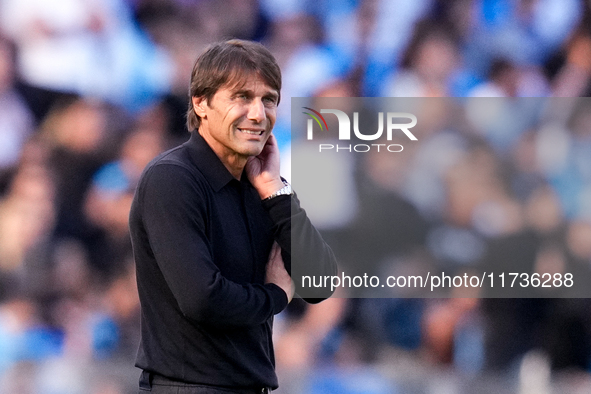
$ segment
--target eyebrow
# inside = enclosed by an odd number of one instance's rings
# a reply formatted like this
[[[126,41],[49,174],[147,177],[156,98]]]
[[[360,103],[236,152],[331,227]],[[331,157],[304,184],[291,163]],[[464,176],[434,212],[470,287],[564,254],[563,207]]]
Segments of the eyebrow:
[[[247,94],[253,97],[254,93],[255,92],[251,89],[246,89],[242,87],[240,87],[233,92],[232,95],[235,96],[242,94]],[[279,95],[274,89],[270,89],[270,90],[266,92],[261,96],[264,98],[272,98],[276,101],[278,100],[279,96]]]

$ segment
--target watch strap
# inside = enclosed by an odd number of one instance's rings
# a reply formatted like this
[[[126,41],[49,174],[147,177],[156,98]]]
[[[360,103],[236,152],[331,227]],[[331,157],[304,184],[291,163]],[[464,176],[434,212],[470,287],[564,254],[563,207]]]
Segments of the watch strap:
[[[282,179],[283,184],[284,184],[283,188],[280,189],[264,199],[265,200],[269,200],[282,195],[292,195],[293,193],[291,186],[287,181]]]

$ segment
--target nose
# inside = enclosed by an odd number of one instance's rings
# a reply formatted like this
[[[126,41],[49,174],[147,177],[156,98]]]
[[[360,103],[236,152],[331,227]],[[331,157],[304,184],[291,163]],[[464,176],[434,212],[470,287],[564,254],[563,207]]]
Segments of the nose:
[[[259,123],[266,119],[266,114],[264,105],[262,101],[263,100],[257,99],[251,101],[249,108],[248,115],[248,119],[254,122]]]

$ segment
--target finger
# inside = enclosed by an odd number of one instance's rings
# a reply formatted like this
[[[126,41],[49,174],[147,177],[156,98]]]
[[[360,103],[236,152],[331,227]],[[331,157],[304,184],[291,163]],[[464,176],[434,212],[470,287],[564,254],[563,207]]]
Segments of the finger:
[[[278,145],[276,138],[273,134],[270,134],[265,144],[264,149],[265,151],[270,152],[275,150]]]
[[[279,246],[277,242],[274,242],[273,246],[272,247],[272,255],[275,260],[278,256],[280,256],[281,251],[281,247]]]
[[[275,259],[276,260],[278,253],[280,253],[280,249],[279,245],[275,242],[274,242],[270,251],[269,256],[268,264],[272,263]]]

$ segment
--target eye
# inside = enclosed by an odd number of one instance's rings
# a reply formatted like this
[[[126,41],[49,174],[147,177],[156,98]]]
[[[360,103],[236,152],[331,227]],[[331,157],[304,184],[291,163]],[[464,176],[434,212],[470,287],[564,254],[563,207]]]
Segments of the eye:
[[[265,104],[270,105],[276,105],[276,98],[272,97],[264,97],[263,100]]]

